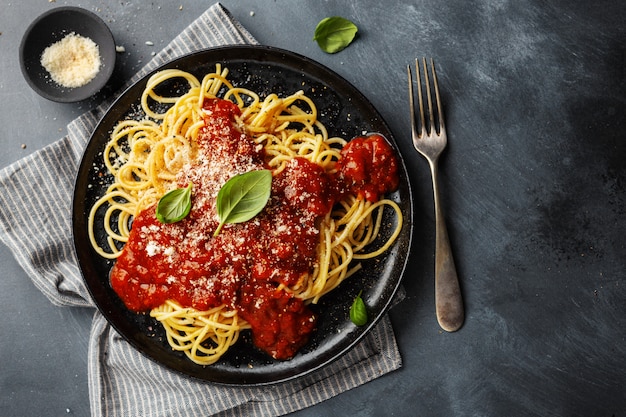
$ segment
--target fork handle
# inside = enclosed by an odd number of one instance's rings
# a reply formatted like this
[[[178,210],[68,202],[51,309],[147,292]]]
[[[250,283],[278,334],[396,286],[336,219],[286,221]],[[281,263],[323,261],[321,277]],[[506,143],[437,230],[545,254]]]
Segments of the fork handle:
[[[459,281],[451,248],[444,216],[441,206],[439,194],[437,160],[430,164],[433,183],[436,231],[435,262],[435,303],[437,319],[442,329],[446,331],[451,332],[458,330],[462,325],[464,321],[464,309],[462,296]]]

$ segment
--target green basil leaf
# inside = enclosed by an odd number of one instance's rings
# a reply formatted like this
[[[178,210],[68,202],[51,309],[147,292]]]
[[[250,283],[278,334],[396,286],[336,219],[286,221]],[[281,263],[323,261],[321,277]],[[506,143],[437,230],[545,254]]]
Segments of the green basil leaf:
[[[362,292],[360,292],[355,299],[350,309],[350,318],[353,323],[358,326],[362,326],[366,324],[368,320],[368,316],[366,307],[361,295]]]
[[[225,223],[239,223],[247,221],[251,219],[261,212],[266,205],[270,196],[272,180],[272,174],[270,170],[257,170],[234,176],[224,184],[218,193],[216,205],[220,223],[214,234],[217,237]]]
[[[358,30],[357,26],[349,20],[338,16],[328,17],[320,21],[316,27],[313,40],[317,41],[320,48],[324,51],[331,54],[341,51],[351,43],[354,39]]]
[[[156,216],[159,221],[163,223],[172,223],[180,221],[188,215],[191,209],[191,198],[192,182],[185,188],[180,188],[172,190],[162,196],[158,203],[156,211]]]

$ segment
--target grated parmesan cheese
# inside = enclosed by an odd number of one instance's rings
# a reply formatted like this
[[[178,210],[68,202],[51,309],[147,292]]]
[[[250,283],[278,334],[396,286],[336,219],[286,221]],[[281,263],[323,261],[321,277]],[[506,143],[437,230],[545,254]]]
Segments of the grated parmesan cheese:
[[[101,63],[99,48],[97,44],[92,40],[72,32],[59,41],[54,43],[46,48],[41,57],[41,64],[50,74],[53,81],[62,86],[68,88],[74,88],[83,86],[90,82],[96,76],[100,69]]]

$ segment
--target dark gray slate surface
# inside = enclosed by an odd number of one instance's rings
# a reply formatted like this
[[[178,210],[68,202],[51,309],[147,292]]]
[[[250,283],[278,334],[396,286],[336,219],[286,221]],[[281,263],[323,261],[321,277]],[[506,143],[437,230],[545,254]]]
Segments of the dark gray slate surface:
[[[399,140],[415,187],[415,242],[404,283],[408,297],[391,312],[404,361],[403,369],[297,414],[303,416],[331,415],[390,416],[442,415],[495,416],[626,416],[626,351],[626,219],[625,25],[626,5],[622,0],[584,1],[358,1],[222,1],[261,43],[292,50],[317,60],[344,76],[365,94],[382,113]],[[87,341],[92,311],[54,307],[39,293],[5,247],[1,246],[0,304],[4,312],[0,325],[0,415],[89,415],[86,376]],[[441,167],[443,197],[466,302],[466,324],[457,334],[447,334],[438,329],[433,307],[433,222],[431,190],[426,162],[410,148],[405,66],[416,56],[434,56],[438,66],[450,142]],[[24,29],[38,14],[60,3],[0,1],[0,164],[1,168],[64,135],[66,123],[99,102],[99,98],[75,105],[47,102],[29,89],[18,70],[17,48]],[[62,3],[89,8],[105,19],[126,53],[120,56],[110,93],[209,5],[205,2],[68,1]],[[334,14],[350,18],[361,28],[356,42],[338,55],[325,55],[311,39],[317,21]]]

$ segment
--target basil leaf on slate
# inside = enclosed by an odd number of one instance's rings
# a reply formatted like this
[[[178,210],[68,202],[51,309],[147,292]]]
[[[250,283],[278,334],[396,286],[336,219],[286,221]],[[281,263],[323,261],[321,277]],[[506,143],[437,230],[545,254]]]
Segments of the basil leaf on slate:
[[[331,54],[341,51],[351,43],[354,39],[358,30],[357,26],[349,20],[338,16],[328,17],[319,22],[315,30],[313,40],[317,41],[320,48],[324,51]]]
[[[349,315],[351,320],[354,324],[358,326],[362,326],[366,324],[368,320],[367,310],[364,302],[361,296],[362,290],[357,296],[354,301],[350,309]]]
[[[172,190],[162,196],[158,203],[156,211],[156,216],[159,221],[163,223],[174,223],[180,221],[188,215],[191,209],[191,198],[192,182],[185,188],[180,188]]]
[[[270,170],[257,170],[234,176],[224,184],[218,193],[216,207],[220,221],[219,225],[214,234],[215,237],[219,234],[224,224],[229,223],[239,223],[247,221],[251,219],[261,212],[269,200],[271,190],[272,178],[272,174]]]

